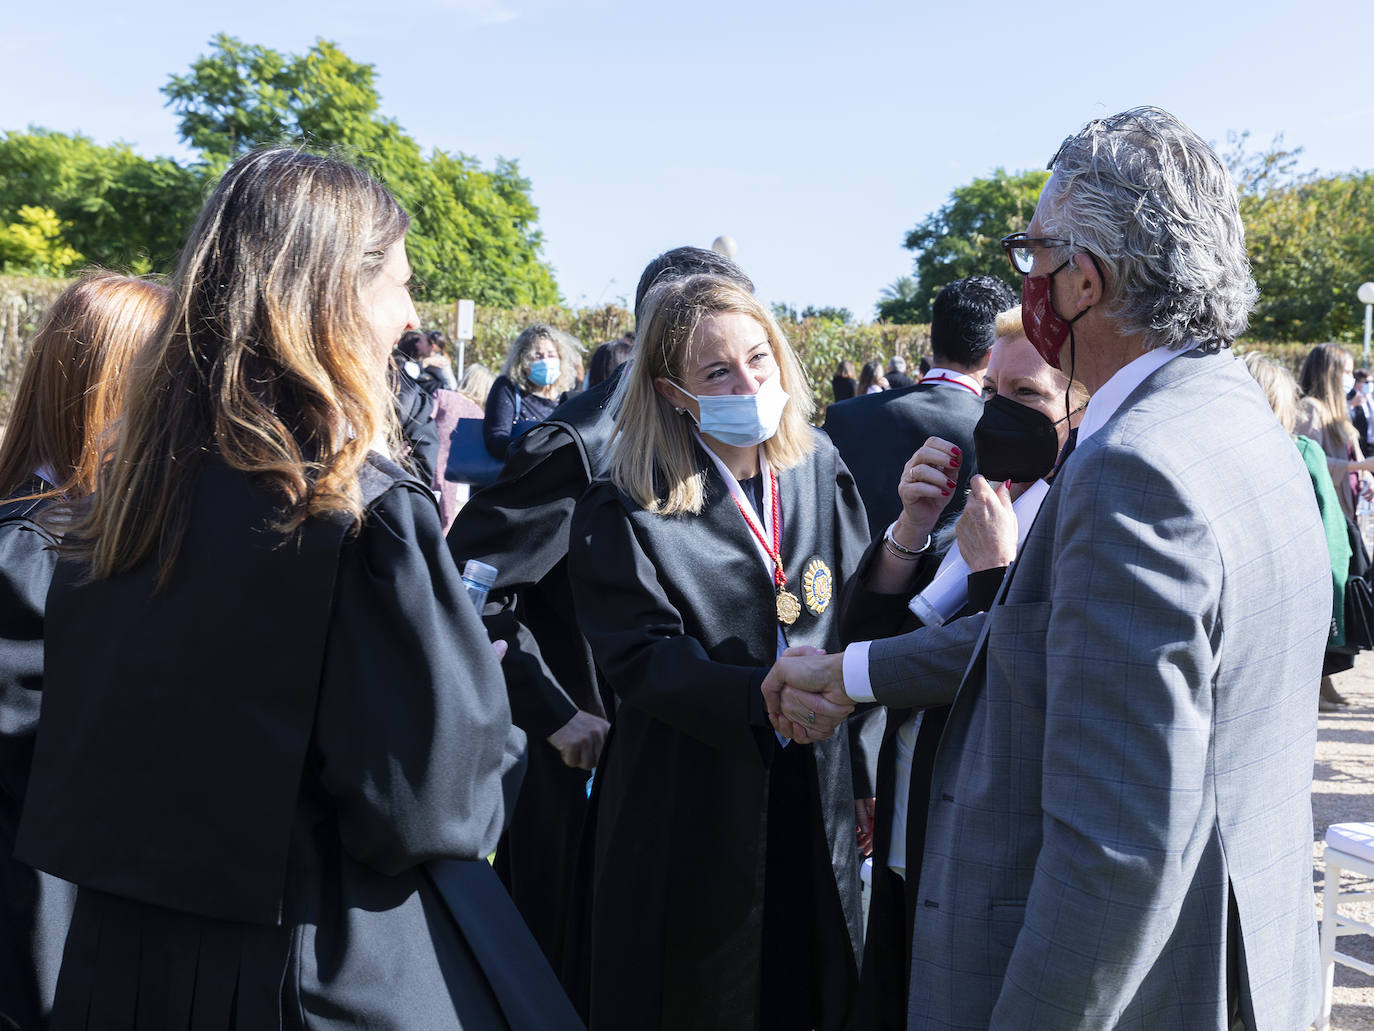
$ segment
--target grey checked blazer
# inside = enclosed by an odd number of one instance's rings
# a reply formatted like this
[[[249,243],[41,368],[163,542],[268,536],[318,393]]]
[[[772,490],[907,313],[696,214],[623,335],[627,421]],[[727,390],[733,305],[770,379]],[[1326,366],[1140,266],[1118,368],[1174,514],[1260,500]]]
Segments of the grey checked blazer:
[[[992,612],[871,645],[870,672],[876,697],[889,705],[920,705],[961,681],[936,760],[913,946],[909,1028],[1201,1029],[1226,1027],[1228,949],[1242,963],[1242,1003],[1258,1031],[1306,1028],[1317,1002],[1317,946],[1312,889],[1310,793],[1319,673],[1330,616],[1329,563],[1311,482],[1298,453],[1243,368],[1229,353],[1177,356],[1146,379],[1107,423],[1075,451],[1051,491]],[[1236,899],[1243,951],[1228,939],[1228,884]]]

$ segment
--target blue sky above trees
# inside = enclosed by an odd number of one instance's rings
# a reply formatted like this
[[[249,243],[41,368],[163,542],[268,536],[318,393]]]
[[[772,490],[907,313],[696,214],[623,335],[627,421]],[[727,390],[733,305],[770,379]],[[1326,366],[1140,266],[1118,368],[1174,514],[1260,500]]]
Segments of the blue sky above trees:
[[[1374,96],[1368,88],[1368,55],[1374,42],[1374,6],[1366,2],[1109,5],[949,5],[862,2],[828,5],[801,2],[658,4],[617,0],[397,0],[389,5],[248,0],[231,5],[133,1],[115,6],[82,0],[64,5],[10,4],[0,40],[0,130],[37,126],[131,143],[140,154],[187,157],[159,88],[204,52],[217,31],[289,52],[303,52],[321,35],[377,69],[382,109],[425,147],[470,153],[489,166],[499,155],[516,159],[532,183],[548,258],[570,303],[596,303],[630,295],[643,262],[664,247],[730,234],[765,300],[797,306],[842,306],[869,318],[882,289],[913,266],[902,239],[957,187],[1000,166],[1012,171],[1043,166],[1059,141],[1089,118],[1141,103],[1164,105],[1224,148],[1227,131],[1247,130],[1260,148],[1282,131],[1289,146],[1302,146],[1302,166],[1332,173],[1374,166]]]

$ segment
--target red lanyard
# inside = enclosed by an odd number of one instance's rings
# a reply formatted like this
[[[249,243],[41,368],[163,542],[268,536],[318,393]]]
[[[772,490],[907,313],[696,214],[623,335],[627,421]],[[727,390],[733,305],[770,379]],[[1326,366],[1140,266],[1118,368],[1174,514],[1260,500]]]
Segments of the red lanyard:
[[[969,391],[977,396],[981,396],[981,392],[967,383],[957,379],[942,374],[934,377],[928,376],[922,379],[920,383],[949,383],[960,387]]]
[[[772,529],[773,539],[771,547],[761,528],[745,509],[739,498],[732,493],[732,497],[750,529],[772,561],[774,566],[773,578],[776,587],[781,588],[786,587],[787,579],[780,557],[781,527],[779,494],[776,476],[770,468],[769,473],[772,496]]]

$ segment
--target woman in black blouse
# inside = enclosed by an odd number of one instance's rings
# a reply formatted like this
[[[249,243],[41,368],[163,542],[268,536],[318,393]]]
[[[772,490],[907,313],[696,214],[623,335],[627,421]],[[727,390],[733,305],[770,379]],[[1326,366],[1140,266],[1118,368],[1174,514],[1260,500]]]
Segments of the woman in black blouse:
[[[511,442],[532,426],[548,417],[562,400],[563,394],[573,386],[574,370],[563,362],[555,331],[545,324],[535,324],[526,328],[513,342],[501,371],[489,393],[486,406],[483,433],[488,452],[495,458],[504,459]]]

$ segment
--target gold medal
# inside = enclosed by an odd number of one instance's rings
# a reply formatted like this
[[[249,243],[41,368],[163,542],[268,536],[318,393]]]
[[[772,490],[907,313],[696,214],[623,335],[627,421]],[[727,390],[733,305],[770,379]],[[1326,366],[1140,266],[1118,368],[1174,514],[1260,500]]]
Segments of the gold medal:
[[[785,589],[780,589],[776,596],[776,609],[779,622],[790,627],[799,617],[801,610],[801,605],[797,597]]]
[[[827,608],[832,598],[833,590],[833,580],[831,570],[821,558],[815,557],[808,562],[802,575],[803,597],[807,609],[815,616],[820,616]]]

